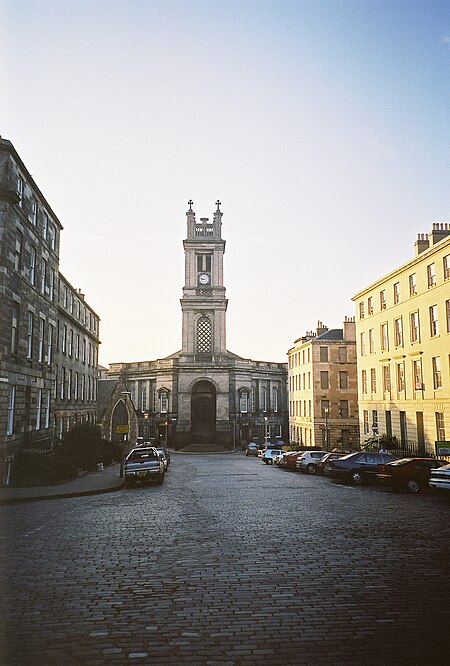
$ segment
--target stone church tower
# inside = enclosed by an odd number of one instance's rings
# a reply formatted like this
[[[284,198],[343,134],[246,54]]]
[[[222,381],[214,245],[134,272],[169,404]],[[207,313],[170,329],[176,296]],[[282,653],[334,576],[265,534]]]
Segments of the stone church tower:
[[[201,444],[208,442],[227,444],[230,438],[229,398],[230,384],[228,357],[226,347],[226,318],[227,302],[223,280],[223,258],[225,250],[225,242],[221,237],[222,214],[218,200],[212,223],[208,218],[203,218],[197,223],[192,206],[193,202],[189,200],[189,209],[187,213],[187,237],[184,241],[185,261],[185,284],[181,301],[182,313],[182,348],[179,359],[181,373],[179,378],[178,393],[179,402],[177,435],[180,442],[186,437],[186,441],[193,440]]]
[[[247,360],[226,349],[226,313],[228,303],[225,290],[223,265],[225,242],[222,238],[222,214],[218,200],[212,221],[207,218],[196,219],[191,200],[186,214],[187,234],[183,242],[185,255],[185,275],[181,301],[182,315],[182,348],[166,358],[132,363],[111,363],[107,379],[99,380],[99,418],[105,437],[112,439],[118,438],[114,430],[118,410],[125,415],[126,411],[120,403],[122,395],[129,396],[138,420],[138,435],[145,440],[163,442],[178,449],[203,450],[226,449],[243,446],[250,440],[279,442],[288,441],[288,417],[287,364]],[[117,383],[121,383],[121,393],[113,390]]]

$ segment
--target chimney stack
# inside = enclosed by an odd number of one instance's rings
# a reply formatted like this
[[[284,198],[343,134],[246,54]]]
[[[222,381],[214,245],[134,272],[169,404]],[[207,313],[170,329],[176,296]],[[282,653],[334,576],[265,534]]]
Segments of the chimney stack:
[[[430,247],[434,245],[442,240],[450,234],[450,225],[447,223],[433,223],[431,232],[429,232],[428,236]]]
[[[343,324],[343,335],[344,341],[349,341],[356,342],[356,329],[355,316],[345,316]]]
[[[418,234],[417,241],[416,239],[415,246],[415,256],[417,256],[421,253],[428,249],[430,245],[429,241],[428,236],[427,234]]]

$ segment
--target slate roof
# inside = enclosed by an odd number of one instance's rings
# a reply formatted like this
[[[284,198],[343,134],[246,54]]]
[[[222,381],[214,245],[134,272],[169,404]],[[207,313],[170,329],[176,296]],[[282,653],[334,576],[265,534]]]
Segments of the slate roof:
[[[326,331],[320,335],[313,339],[316,340],[322,340],[339,341],[344,339],[343,334],[343,329],[331,329],[327,331]]]

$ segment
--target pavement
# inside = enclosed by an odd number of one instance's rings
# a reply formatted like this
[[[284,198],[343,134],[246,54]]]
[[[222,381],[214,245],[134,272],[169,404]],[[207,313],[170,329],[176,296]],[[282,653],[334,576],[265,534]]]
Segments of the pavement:
[[[76,478],[61,483],[44,486],[22,487],[0,487],[0,505],[11,504],[34,501],[92,495],[117,491],[124,487],[125,481],[120,475],[120,464],[118,463],[104,468],[102,471],[86,472]],[[197,451],[171,451],[171,454],[199,454],[205,452]],[[220,451],[208,453],[235,453],[239,450],[227,451]]]
[[[74,497],[79,496],[92,495],[111,492],[121,489],[124,485],[124,479],[120,477],[120,464],[114,464],[99,471],[85,473],[77,478],[58,484],[44,486],[26,487],[4,487],[0,488],[0,505],[42,500]]]

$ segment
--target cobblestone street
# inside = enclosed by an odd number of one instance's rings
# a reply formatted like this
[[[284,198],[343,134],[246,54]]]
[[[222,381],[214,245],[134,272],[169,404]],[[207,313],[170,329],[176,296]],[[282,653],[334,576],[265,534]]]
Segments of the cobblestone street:
[[[142,487],[109,494],[1,507],[1,601],[2,633],[0,662],[6,666],[15,665],[222,664],[448,664],[449,592],[449,501],[433,495],[410,496],[372,487],[356,488],[331,482],[327,479],[286,472],[239,453],[234,455],[187,456],[175,455],[163,486]]]

